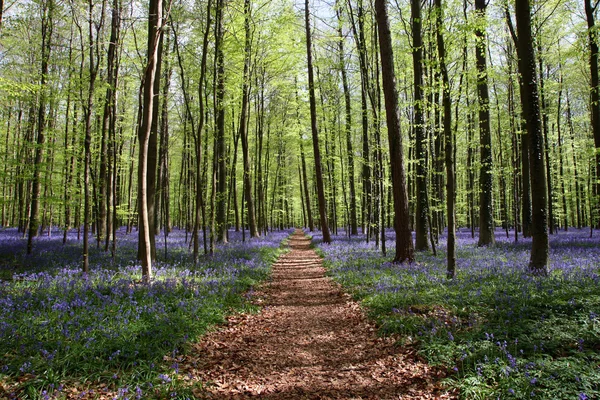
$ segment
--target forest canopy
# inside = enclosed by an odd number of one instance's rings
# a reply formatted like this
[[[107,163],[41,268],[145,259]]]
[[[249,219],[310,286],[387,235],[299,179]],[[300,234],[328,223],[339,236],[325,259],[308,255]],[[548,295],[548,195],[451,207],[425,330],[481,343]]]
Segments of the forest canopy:
[[[153,0],[149,3],[123,0],[30,0],[4,3],[0,29],[0,157],[4,166],[0,173],[2,226],[17,227],[28,239],[28,252],[35,252],[35,237],[58,228],[82,230],[86,270],[88,239],[115,252],[115,228],[139,229],[139,258],[147,265],[155,258],[155,234],[176,227],[188,230],[194,237],[193,253],[211,252],[216,241],[227,242],[228,228],[245,229],[254,237],[275,228],[294,226],[365,233],[378,244],[384,230],[396,225],[393,164],[401,156],[407,174],[403,187],[408,203],[407,229],[414,232],[415,250],[434,249],[440,234],[449,227],[469,227],[481,246],[493,245],[493,228],[513,229],[515,238],[533,236],[532,269],[546,270],[548,233],[571,227],[599,226],[597,169],[600,161],[600,120],[598,84],[597,3],[563,0],[500,2],[470,1],[388,1],[378,1]],[[388,135],[390,109],[383,94],[388,85],[394,85],[402,152],[396,154]],[[379,15],[385,8],[391,41],[393,81],[387,81]]]

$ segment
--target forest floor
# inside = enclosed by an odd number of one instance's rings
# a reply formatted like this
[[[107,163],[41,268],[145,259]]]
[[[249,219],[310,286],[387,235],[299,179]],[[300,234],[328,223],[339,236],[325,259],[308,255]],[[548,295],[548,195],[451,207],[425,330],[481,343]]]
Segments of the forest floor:
[[[311,247],[310,240],[298,229],[289,240],[291,250],[279,258],[273,266],[272,279],[254,292],[253,300],[263,308],[259,314],[232,316],[224,327],[207,335],[179,360],[179,370],[204,383],[202,395],[217,399],[237,399],[255,397],[263,399],[435,399],[454,398],[453,394],[444,390],[440,382],[444,375],[443,371],[429,366],[417,357],[412,349],[398,346],[393,338],[379,337],[375,326],[367,320],[360,307],[326,275],[321,259]]]

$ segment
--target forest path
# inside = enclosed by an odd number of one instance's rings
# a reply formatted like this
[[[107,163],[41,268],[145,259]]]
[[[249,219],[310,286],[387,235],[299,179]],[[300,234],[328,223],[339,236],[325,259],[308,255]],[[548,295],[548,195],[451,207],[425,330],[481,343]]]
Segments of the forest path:
[[[321,259],[310,246],[310,240],[298,229],[290,238],[289,243],[291,250],[279,258],[273,266],[272,280],[261,287],[254,300],[265,308],[256,315],[238,315],[229,319],[227,326],[204,337],[187,355],[188,363],[194,360],[192,376],[204,382],[211,382],[203,395],[214,399],[241,399],[245,398],[278,399],[366,399],[451,398],[439,386],[439,372],[419,361],[408,350],[395,346],[393,340],[378,338],[375,326],[368,322],[357,304],[326,276]]]

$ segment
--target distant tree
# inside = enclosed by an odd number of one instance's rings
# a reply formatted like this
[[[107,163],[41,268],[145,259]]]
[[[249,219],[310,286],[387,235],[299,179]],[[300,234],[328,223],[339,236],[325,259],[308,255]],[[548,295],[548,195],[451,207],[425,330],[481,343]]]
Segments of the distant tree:
[[[394,204],[394,226],[396,233],[396,252],[394,262],[411,262],[414,258],[414,250],[411,231],[409,225],[408,196],[406,186],[406,175],[404,165],[402,140],[396,83],[392,42],[385,0],[375,0],[375,9],[379,38],[383,88],[385,102],[391,169],[392,185]]]

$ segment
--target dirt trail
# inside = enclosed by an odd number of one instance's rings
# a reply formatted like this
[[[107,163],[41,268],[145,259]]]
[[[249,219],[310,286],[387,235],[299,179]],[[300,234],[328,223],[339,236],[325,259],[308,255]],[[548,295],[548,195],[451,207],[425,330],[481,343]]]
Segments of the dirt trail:
[[[222,399],[253,398],[270,399],[370,399],[451,398],[439,387],[439,372],[418,361],[412,353],[395,345],[391,339],[377,338],[375,326],[368,322],[358,306],[327,277],[320,258],[310,247],[310,240],[299,229],[289,240],[291,251],[280,257],[273,267],[272,281],[264,285],[255,298],[264,308],[258,315],[232,317],[226,327],[210,334],[194,347],[188,357],[195,360],[194,376],[205,382],[213,382],[208,387],[208,398]]]

